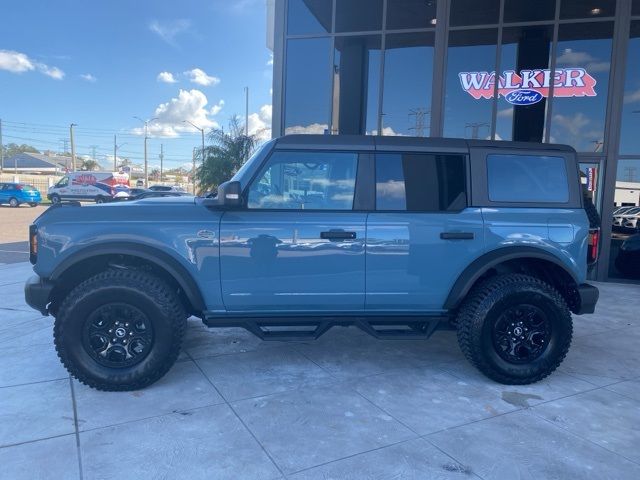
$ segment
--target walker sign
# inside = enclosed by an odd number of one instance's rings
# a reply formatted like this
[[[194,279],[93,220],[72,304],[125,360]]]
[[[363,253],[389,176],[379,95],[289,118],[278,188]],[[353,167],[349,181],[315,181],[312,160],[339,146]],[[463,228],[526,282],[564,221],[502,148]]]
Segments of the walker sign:
[[[596,80],[583,68],[575,68],[562,68],[556,69],[553,77],[550,69],[543,69],[521,70],[519,74],[512,70],[504,71],[498,80],[498,95],[503,96],[506,101],[514,105],[529,105],[537,103],[549,96],[550,87],[553,83],[553,97],[593,97],[597,95],[595,90]],[[459,72],[459,78],[463,89],[476,100],[494,98],[495,72]]]

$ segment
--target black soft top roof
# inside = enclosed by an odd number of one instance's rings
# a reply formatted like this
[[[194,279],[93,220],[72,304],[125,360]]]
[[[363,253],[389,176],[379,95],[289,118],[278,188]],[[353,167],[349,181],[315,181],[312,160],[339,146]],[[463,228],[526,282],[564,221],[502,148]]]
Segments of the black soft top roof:
[[[567,145],[530,142],[519,142],[488,140],[475,140],[456,138],[428,137],[384,136],[356,135],[336,135],[297,134],[287,135],[276,139],[276,148],[290,149],[301,148],[359,150],[379,150],[379,151],[400,149],[409,150],[468,151],[469,148],[512,148],[534,150],[548,150],[570,152],[574,152],[573,148]]]

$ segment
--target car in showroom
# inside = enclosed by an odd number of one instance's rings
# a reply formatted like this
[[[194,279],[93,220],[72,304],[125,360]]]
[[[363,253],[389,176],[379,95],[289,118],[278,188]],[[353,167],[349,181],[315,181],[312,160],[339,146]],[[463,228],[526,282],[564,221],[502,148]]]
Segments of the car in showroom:
[[[636,235],[629,236],[621,245],[616,256],[615,263],[617,270],[626,276],[635,279],[640,279],[640,234],[634,234]]]
[[[36,207],[42,200],[40,192],[34,187],[28,184],[11,182],[2,182],[0,185],[0,204],[7,204],[12,207],[18,207],[23,204],[27,204],[32,207]]]
[[[454,330],[464,356],[490,379],[505,384],[529,384],[547,377],[560,365],[569,350],[573,329],[572,315],[594,313],[599,290],[586,282],[588,268],[598,257],[599,217],[580,183],[575,149],[561,145],[453,139],[355,136],[291,135],[266,142],[213,197],[173,196],[94,206],[64,205],[50,208],[30,226],[30,258],[35,273],[25,285],[26,302],[41,313],[54,316],[54,343],[62,363],[77,380],[99,390],[136,390],[159,380],[178,359],[188,316],[197,316],[209,327],[242,327],[265,340],[316,339],[334,326],[354,326],[380,339],[428,338],[437,330]]]
[[[634,225],[632,229],[635,229],[635,225],[637,225],[637,217],[640,213],[640,207],[633,207],[621,214],[614,216],[613,223],[613,231],[623,231],[628,228],[628,225]]]

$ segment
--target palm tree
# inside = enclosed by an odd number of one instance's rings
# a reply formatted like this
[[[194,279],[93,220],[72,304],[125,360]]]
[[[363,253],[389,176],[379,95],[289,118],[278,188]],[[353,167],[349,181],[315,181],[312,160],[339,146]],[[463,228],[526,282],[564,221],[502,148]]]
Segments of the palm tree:
[[[81,170],[89,171],[93,171],[99,169],[100,167],[99,163],[96,160],[92,159],[81,159]]]
[[[208,135],[209,145],[204,148],[204,160],[196,170],[196,178],[201,192],[215,190],[219,184],[230,179],[251,155],[257,146],[258,140],[255,135],[245,135],[244,126],[240,124],[238,117],[234,116],[230,119],[228,132],[223,129],[213,129]],[[197,156],[202,159],[202,152]]]

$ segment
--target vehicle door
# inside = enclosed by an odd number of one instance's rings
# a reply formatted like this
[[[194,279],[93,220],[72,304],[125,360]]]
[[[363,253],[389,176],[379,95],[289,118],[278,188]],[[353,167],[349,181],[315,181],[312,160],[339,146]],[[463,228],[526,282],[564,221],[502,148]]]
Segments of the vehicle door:
[[[458,277],[469,264],[482,253],[484,247],[483,234],[483,221],[480,209],[468,207],[468,161],[466,153],[378,152],[375,159],[375,182],[376,210],[368,216],[367,233],[366,310],[371,311],[442,311],[445,300]]]
[[[0,203],[4,203],[8,202],[9,199],[7,194],[8,192],[8,184],[4,183],[0,183]]]
[[[270,156],[244,191],[245,208],[224,212],[220,228],[220,254],[222,295],[226,309],[232,311],[266,312],[271,311],[362,311],[364,307],[365,259],[364,248],[366,213],[354,210],[359,153],[352,151],[281,151],[276,150]]]

